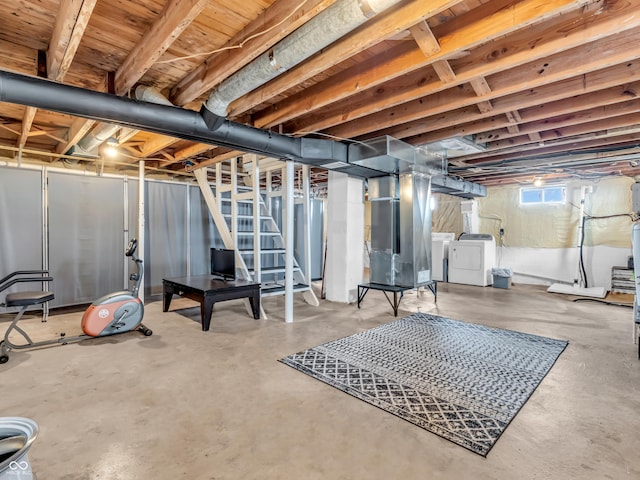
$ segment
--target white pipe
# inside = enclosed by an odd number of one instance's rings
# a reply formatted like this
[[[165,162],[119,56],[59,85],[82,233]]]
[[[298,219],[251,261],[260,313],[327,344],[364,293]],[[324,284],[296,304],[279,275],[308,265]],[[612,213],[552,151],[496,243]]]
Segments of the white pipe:
[[[229,104],[298,64],[366,22],[371,17],[398,3],[401,0],[339,0],[279,42],[266,52],[226,79],[213,90],[205,104],[207,109],[219,116],[227,117]]]
[[[286,214],[285,219],[285,322],[289,323],[293,323],[293,306],[294,244],[294,162],[287,160],[285,178],[286,183],[285,190],[285,210]]]
[[[634,323],[640,323],[640,313],[638,303],[640,296],[640,275],[636,272],[640,272],[640,223],[633,223],[632,232],[632,249],[634,269],[636,273],[635,277],[635,285],[636,291],[634,299]]]
[[[138,257],[144,261],[145,259],[145,234],[144,236],[145,228],[145,200],[144,202],[145,194],[145,161],[140,159],[138,166],[139,166],[138,187]],[[144,278],[141,278],[140,283],[141,287],[138,293],[141,300],[144,304],[145,287],[144,289]],[[144,269],[142,274],[144,277]]]

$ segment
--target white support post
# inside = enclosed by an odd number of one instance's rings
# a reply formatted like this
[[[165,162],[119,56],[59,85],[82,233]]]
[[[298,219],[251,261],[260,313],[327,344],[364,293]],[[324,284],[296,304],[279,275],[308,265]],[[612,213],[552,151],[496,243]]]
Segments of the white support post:
[[[328,207],[327,211],[328,221],[332,226],[327,233],[327,253],[325,273],[326,291],[326,298],[331,301],[349,303],[357,302],[357,285],[362,283],[364,266],[364,204],[363,181],[340,172],[329,171]]]
[[[305,284],[309,285],[309,290],[303,292],[303,296],[306,302],[313,306],[319,306],[319,302],[311,287],[311,225],[310,221],[311,215],[310,211],[311,207],[310,190],[310,169],[308,165],[303,165],[301,169],[302,179],[303,207],[304,243],[304,248],[305,256],[302,262],[304,267],[304,280]]]
[[[284,179],[283,183],[284,205],[286,205],[285,216],[284,221],[285,229],[285,321],[289,323],[293,322],[293,296],[294,254],[294,161],[286,161],[286,171],[283,171]]]
[[[252,181],[253,219],[253,255],[254,263],[253,267],[254,273],[254,281],[258,282],[262,282],[261,267],[261,211],[260,204],[260,173],[257,155],[254,154],[249,156],[250,160],[252,163],[252,171],[251,175]]]
[[[237,196],[237,163],[234,158],[230,159],[231,189],[230,193],[231,215],[231,235],[235,245],[237,246],[239,243],[237,234],[238,218],[238,212],[239,208],[236,196]]]
[[[125,174],[123,178],[123,222],[124,226],[123,233],[123,250],[128,243],[131,234],[130,232],[129,215],[128,216],[129,209],[129,180],[128,175]],[[129,263],[129,258],[125,256],[123,259],[123,289],[128,290],[129,286],[129,277],[128,273]]]
[[[145,257],[145,209],[145,161],[140,159],[138,166],[139,166],[138,185],[138,242],[137,253],[138,257],[144,261]],[[144,274],[140,284],[141,287],[138,293],[141,300],[144,304],[144,295],[145,291]]]

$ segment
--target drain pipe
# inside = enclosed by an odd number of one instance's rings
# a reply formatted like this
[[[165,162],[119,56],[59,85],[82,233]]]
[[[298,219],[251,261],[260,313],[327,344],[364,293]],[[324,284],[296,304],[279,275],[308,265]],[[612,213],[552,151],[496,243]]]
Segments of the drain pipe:
[[[278,43],[269,50],[226,79],[213,90],[205,104],[205,108],[218,116],[226,117],[230,103],[250,92],[298,64],[358,27],[377,14],[400,2],[400,0],[338,0]]]

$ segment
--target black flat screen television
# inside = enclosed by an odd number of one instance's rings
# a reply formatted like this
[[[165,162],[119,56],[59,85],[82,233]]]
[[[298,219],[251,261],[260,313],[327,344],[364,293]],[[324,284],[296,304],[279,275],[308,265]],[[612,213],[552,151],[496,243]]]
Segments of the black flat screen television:
[[[234,250],[229,249],[211,248],[210,251],[211,271],[211,275],[221,277],[225,280],[235,280],[235,254]]]

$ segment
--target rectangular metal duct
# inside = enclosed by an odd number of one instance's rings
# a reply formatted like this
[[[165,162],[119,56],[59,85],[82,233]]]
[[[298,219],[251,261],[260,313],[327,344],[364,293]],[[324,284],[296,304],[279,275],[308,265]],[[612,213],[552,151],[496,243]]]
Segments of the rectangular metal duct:
[[[396,284],[401,286],[414,287],[422,286],[431,281],[431,226],[432,220],[430,204],[431,190],[431,176],[424,173],[414,172],[407,174],[402,174],[399,179],[400,187],[400,256],[398,264],[398,272],[396,276]]]
[[[374,283],[409,287],[413,288],[427,284],[431,279],[431,216],[430,201],[431,176],[420,172],[412,172],[394,176],[369,179],[369,198],[371,202],[371,238],[370,281]]]
[[[396,285],[397,264],[399,257],[400,244],[398,236],[400,215],[399,206],[399,182],[397,176],[387,176],[369,180],[369,198],[371,205],[371,241],[370,264],[370,282],[387,285]]]
[[[403,172],[410,171],[414,164],[414,157],[415,147],[402,141],[389,136],[383,136],[376,138],[360,142],[351,143],[348,148],[348,155],[349,163],[392,174],[397,174]]]

